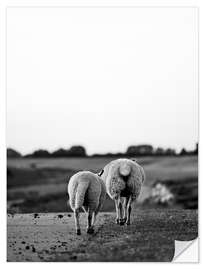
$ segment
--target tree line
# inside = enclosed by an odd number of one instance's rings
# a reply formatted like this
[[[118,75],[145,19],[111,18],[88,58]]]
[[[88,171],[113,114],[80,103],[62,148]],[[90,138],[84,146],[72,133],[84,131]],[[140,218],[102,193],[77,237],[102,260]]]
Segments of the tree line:
[[[10,158],[16,158],[20,157],[29,158],[50,158],[55,157],[53,158],[68,157],[126,157],[149,156],[178,156],[193,155],[197,155],[198,153],[198,144],[197,142],[195,149],[191,151],[187,151],[184,147],[178,154],[175,149],[170,148],[166,148],[166,149],[160,147],[156,148],[155,148],[151,145],[147,144],[139,145],[132,145],[127,148],[126,152],[111,153],[99,154],[87,155],[86,148],[80,145],[73,146],[68,149],[61,148],[55,151],[51,152],[50,152],[44,149],[39,149],[29,154],[25,155],[23,155],[19,152],[11,148],[7,148],[7,157]]]

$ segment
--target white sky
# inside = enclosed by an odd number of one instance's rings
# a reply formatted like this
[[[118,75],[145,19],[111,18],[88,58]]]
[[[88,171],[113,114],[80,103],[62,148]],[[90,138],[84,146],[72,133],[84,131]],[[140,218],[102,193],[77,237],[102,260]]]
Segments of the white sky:
[[[61,147],[67,148],[76,144],[81,144],[85,146],[89,154],[97,153],[125,151],[128,145],[143,143],[149,143],[156,146],[193,149],[198,139],[198,76],[197,9],[187,8],[57,8],[9,8],[7,12],[7,145],[25,153],[41,148],[45,148],[51,151]]]

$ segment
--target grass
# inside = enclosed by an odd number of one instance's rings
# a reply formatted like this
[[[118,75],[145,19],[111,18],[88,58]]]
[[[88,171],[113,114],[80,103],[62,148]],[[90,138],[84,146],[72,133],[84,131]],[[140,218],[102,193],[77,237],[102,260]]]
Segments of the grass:
[[[197,168],[198,164],[198,160],[197,156],[186,156],[184,157],[145,157],[137,158],[138,163],[143,166],[146,172],[147,181],[152,181],[157,179],[178,178],[192,177],[197,176],[198,173]],[[42,169],[54,168],[61,169],[76,171],[83,170],[90,170],[94,172],[98,172],[109,162],[114,158],[62,158],[32,159],[34,158],[28,159],[20,158],[18,159],[8,159],[7,164],[8,168],[29,169],[33,168]]]
[[[7,164],[7,188],[8,212],[15,212],[25,213],[39,211],[51,212],[67,210],[67,184],[70,177],[76,172],[80,170],[90,170],[94,172],[100,171],[113,158],[60,158],[38,159],[27,159],[19,158],[17,159],[8,159]],[[198,160],[197,156],[188,156],[184,157],[143,157],[137,159],[139,164],[143,166],[146,174],[145,186],[149,187],[157,180],[168,182],[169,179],[179,184],[178,188],[180,191],[183,187],[191,185],[195,188],[195,194],[192,190],[193,201],[197,199]],[[107,200],[104,207],[104,211],[112,211],[113,207],[112,201]],[[172,189],[176,189],[176,185],[173,185]],[[188,187],[186,191],[188,193]]]

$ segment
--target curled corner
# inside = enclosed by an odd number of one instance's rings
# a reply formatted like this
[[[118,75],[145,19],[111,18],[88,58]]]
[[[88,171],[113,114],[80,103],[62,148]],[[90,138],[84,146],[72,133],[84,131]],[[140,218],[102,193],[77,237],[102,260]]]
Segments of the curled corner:
[[[179,241],[175,240],[175,249],[174,256],[172,261],[175,262],[189,262],[198,263],[198,257],[199,251],[198,246],[199,248],[198,242],[198,238],[195,239],[191,241]]]

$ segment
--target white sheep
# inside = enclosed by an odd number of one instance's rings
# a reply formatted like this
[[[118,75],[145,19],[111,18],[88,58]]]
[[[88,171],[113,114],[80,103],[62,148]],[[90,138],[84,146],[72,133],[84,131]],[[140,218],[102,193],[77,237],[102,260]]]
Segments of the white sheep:
[[[102,171],[101,171],[100,175],[106,186],[106,190],[111,199],[115,200],[116,214],[116,223],[122,225],[127,224],[125,225],[130,225],[131,203],[137,199],[140,193],[142,185],[145,179],[144,169],[135,161],[128,159],[118,159],[113,161],[106,165]]]
[[[76,231],[77,235],[81,234],[79,219],[80,208],[82,207],[84,211],[88,213],[87,233],[91,234],[94,233],[94,226],[97,215],[102,206],[105,199],[106,193],[106,189],[104,183],[98,175],[88,171],[81,171],[72,176],[69,181],[68,186],[69,202],[71,207],[74,212]]]

